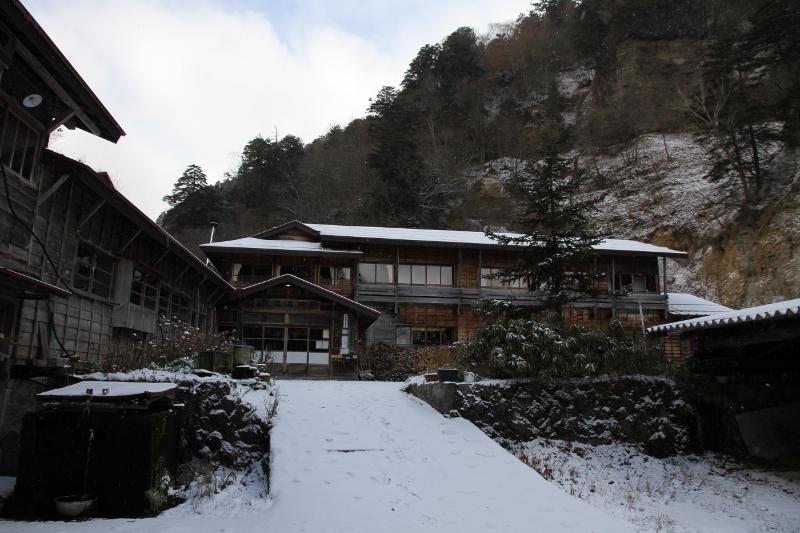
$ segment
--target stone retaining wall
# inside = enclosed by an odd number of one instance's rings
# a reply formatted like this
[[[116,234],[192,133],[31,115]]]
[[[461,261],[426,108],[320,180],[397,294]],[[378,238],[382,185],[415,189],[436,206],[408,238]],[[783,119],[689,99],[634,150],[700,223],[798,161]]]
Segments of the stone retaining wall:
[[[659,457],[696,451],[700,440],[700,430],[695,410],[685,400],[674,382],[668,379],[638,376],[604,379],[574,379],[547,385],[518,380],[474,383],[412,383],[405,388],[407,392],[427,402],[440,412],[449,416],[461,416],[477,425],[492,438],[511,441],[526,441],[541,437],[598,445],[620,442],[642,445],[648,454]]]

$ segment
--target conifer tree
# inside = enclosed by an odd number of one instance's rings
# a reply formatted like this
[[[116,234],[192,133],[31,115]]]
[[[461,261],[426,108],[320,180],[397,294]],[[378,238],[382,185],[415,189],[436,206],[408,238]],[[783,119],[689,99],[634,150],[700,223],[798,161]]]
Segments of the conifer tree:
[[[552,139],[546,139],[541,159],[527,161],[527,176],[520,175],[511,183],[511,192],[521,201],[521,209],[513,223],[517,235],[486,231],[487,236],[503,245],[511,244],[524,246],[524,255],[516,265],[502,270],[490,277],[505,282],[520,280],[527,282],[529,292],[542,292],[544,297],[544,308],[560,313],[565,303],[597,292],[594,286],[598,274],[592,271],[593,246],[601,242],[603,237],[590,229],[589,216],[596,209],[603,196],[582,196],[588,177],[586,170],[577,167],[574,160],[560,157]]]
[[[208,185],[206,176],[200,167],[194,164],[190,164],[175,184],[171,195],[163,196],[163,200],[171,206],[173,206],[184,201],[188,195],[199,190]]]

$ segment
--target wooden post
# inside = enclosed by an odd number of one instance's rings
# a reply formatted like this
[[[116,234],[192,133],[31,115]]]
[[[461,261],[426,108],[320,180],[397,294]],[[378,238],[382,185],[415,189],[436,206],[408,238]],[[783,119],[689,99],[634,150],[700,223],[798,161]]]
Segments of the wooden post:
[[[482,251],[478,250],[478,263],[477,268],[478,270],[477,275],[477,288],[479,291],[479,297],[482,297],[482,279],[481,275],[482,271]]]
[[[667,283],[667,260],[666,256],[662,256],[662,265],[663,287],[663,293],[667,301],[667,307],[664,312],[664,317],[667,321],[669,312],[668,303],[669,301]]]
[[[237,310],[237,316],[236,339],[241,341],[242,337],[243,321],[244,310],[243,301],[240,299],[238,303]]]
[[[610,291],[612,293],[615,291],[616,281],[615,263],[613,255],[611,258],[612,266],[612,271]],[[616,302],[612,300],[612,318],[616,318]]]
[[[399,312],[399,277],[400,255],[400,248],[398,245],[396,248],[396,263],[394,277],[395,303],[394,307],[394,311],[395,315]]]

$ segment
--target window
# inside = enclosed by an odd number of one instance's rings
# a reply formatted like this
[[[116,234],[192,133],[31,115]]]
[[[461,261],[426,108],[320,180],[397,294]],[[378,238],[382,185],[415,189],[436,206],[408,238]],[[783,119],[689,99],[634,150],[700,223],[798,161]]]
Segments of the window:
[[[111,287],[113,271],[113,262],[103,255],[97,253],[94,249],[81,243],[78,248],[75,264],[73,280],[73,288],[104,298],[109,298],[111,294]]]
[[[481,288],[523,289],[527,289],[528,285],[527,281],[519,279],[509,283],[504,283],[497,279],[487,279],[487,276],[495,275],[503,270],[503,268],[481,268]]]
[[[170,316],[169,309],[171,294],[169,290],[162,286],[159,297],[158,313],[161,317],[166,319]]]
[[[243,282],[258,283],[272,278],[272,265],[234,264],[232,272],[232,282]]]
[[[657,275],[653,274],[617,274],[615,290],[619,290],[632,293],[658,293]]]
[[[312,266],[280,266],[279,271],[280,275],[289,274],[313,283],[315,282],[315,268]]]
[[[320,267],[320,285],[350,286],[350,267]]]
[[[190,316],[190,303],[189,299],[173,291],[171,301],[171,314],[174,319],[178,319],[183,322],[188,323]]]
[[[139,269],[134,268],[131,285],[130,303],[136,305],[155,311],[159,302],[159,280],[154,276]]]
[[[448,266],[401,265],[399,265],[398,272],[398,284],[404,285],[437,286],[453,286],[453,268]]]
[[[401,345],[421,346],[442,345],[448,345],[454,343],[454,328],[420,326],[422,327],[398,327],[396,331],[396,344]]]
[[[390,264],[366,263],[359,263],[359,283],[374,284],[392,284],[394,281],[394,265]]]
[[[24,178],[30,180],[32,179],[39,142],[39,134],[30,128],[15,115],[11,111],[7,111],[3,128],[2,145],[0,149],[0,159],[4,165]]]

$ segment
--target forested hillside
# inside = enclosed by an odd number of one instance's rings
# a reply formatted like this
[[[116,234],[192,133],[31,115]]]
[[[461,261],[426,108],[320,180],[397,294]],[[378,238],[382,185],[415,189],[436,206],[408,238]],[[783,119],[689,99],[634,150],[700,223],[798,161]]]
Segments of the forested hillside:
[[[669,263],[668,272],[674,290],[686,290],[738,307],[800,296],[800,261],[795,257],[800,209],[800,150],[800,5],[792,0],[547,0],[513,23],[492,25],[484,36],[469,28],[459,28],[439,43],[424,46],[410,64],[400,87],[384,87],[367,105],[367,117],[332,129],[308,144],[289,134],[281,138],[256,137],[243,148],[238,168],[216,185],[208,185],[199,167],[190,167],[179,182],[158,222],[192,248],[208,239],[208,222],[219,222],[218,239],[242,237],[293,218],[307,222],[479,230],[510,228],[515,200],[505,185],[515,174],[522,173],[546,140],[556,139],[559,151],[592,174],[591,189],[607,192],[595,225],[611,237],[634,238],[690,251],[687,264]]]

